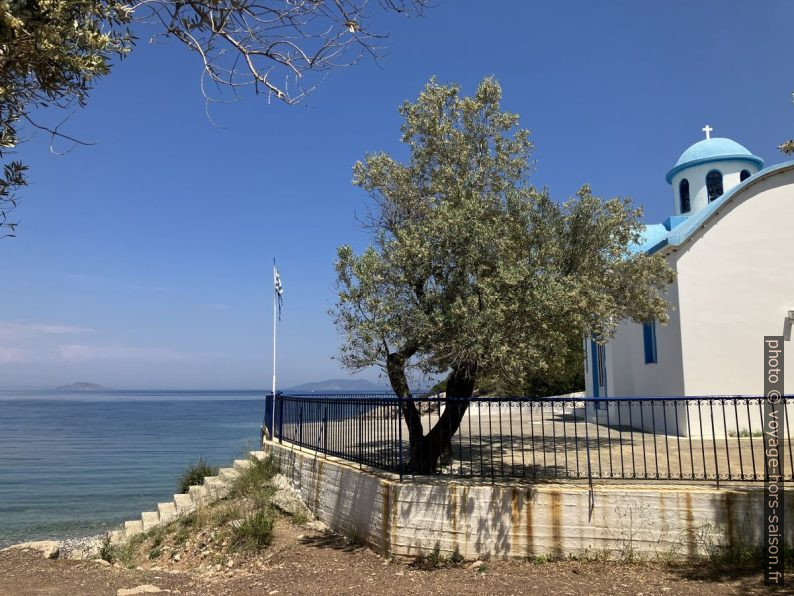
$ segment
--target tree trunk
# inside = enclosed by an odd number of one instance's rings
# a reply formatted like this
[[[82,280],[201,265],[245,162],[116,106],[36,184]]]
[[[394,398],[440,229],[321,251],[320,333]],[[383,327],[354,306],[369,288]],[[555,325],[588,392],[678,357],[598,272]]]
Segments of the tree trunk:
[[[409,436],[409,456],[408,471],[415,474],[435,474],[440,456],[446,450],[451,451],[451,439],[458,429],[469,404],[468,398],[473,394],[476,377],[476,365],[468,363],[453,368],[447,379],[446,397],[458,398],[453,401],[446,401],[444,412],[425,436],[420,413],[412,399],[405,374],[406,358],[398,353],[389,355],[387,363],[387,371],[393,391],[402,398],[402,414],[408,428]]]

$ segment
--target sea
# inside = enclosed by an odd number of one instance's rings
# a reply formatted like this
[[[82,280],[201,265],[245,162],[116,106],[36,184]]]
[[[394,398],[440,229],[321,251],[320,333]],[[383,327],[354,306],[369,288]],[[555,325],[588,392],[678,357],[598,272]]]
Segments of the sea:
[[[0,546],[31,540],[80,538],[105,532],[126,520],[139,518],[142,511],[156,510],[157,503],[172,500],[180,475],[201,457],[211,464],[226,467],[258,445],[264,410],[264,391],[101,391],[79,392],[45,391],[0,391]]]

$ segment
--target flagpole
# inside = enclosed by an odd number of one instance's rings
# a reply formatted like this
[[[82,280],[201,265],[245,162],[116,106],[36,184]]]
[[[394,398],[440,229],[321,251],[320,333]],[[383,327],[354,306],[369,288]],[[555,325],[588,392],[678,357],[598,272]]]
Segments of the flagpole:
[[[276,359],[277,337],[277,308],[276,271],[275,258],[273,264],[273,365],[272,388],[272,401],[273,399],[271,417],[271,440],[275,440],[275,420],[276,398]]]

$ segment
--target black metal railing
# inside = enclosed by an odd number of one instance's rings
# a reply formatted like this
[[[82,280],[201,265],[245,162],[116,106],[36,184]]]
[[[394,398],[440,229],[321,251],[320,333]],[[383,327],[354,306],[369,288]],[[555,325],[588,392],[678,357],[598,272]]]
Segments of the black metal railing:
[[[277,394],[275,405],[275,440],[403,475],[416,473],[410,461],[410,433],[400,413],[404,401],[410,401],[420,412],[424,432],[438,423],[449,402],[468,402],[468,408],[439,461],[436,472],[449,475],[495,479],[559,480],[594,479],[755,482],[766,480],[766,463],[762,431],[765,401],[759,397],[736,396],[669,398],[447,398],[439,396],[405,399],[389,394]],[[782,399],[781,467],[785,480],[793,480],[794,463],[789,418],[794,419],[794,398]]]

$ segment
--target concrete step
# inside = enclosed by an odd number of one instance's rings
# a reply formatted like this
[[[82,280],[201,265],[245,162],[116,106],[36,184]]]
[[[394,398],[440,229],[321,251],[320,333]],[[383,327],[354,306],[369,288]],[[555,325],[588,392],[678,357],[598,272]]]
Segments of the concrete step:
[[[227,495],[229,491],[229,483],[226,481],[216,476],[204,477],[204,486],[207,490],[208,494],[211,499],[220,499]]]
[[[174,503],[177,515],[178,514],[188,513],[194,509],[194,504],[190,494],[174,494]]]
[[[157,510],[159,515],[159,519],[161,523],[167,522],[173,519],[177,516],[177,511],[174,502],[168,502],[166,503],[158,503]]]
[[[234,461],[234,465],[233,463],[234,468],[240,472],[242,472],[247,469],[251,467],[253,463],[250,459],[244,460],[239,459]]]
[[[219,471],[218,477],[225,482],[230,483],[234,481],[240,474],[240,472],[234,468],[221,468]]]
[[[141,515],[142,522],[144,531],[147,531],[159,525],[160,521],[159,514],[155,511],[150,512],[143,512]]]
[[[134,536],[143,532],[144,531],[143,524],[142,520],[133,520],[124,522],[124,537],[128,540]]]
[[[209,495],[209,491],[205,486],[201,485],[194,485],[189,487],[189,495],[196,506],[207,501]]]
[[[249,455],[251,459],[255,459],[261,461],[265,460],[267,457],[267,455],[265,451],[250,451]]]

